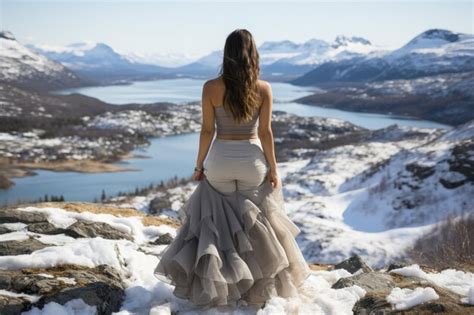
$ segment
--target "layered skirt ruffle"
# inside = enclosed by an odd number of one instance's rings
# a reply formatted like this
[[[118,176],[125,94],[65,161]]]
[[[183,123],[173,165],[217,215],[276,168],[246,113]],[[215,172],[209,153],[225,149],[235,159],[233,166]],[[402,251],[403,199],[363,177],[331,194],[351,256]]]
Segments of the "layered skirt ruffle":
[[[175,238],[164,250],[154,273],[156,277],[175,286],[174,295],[184,299],[188,299],[196,305],[208,307],[226,305],[237,305],[239,300],[243,300],[248,304],[262,304],[273,296],[291,297],[298,295],[298,289],[309,275],[310,270],[294,238],[301,230],[288,218],[284,210],[284,202],[281,186],[275,190],[267,180],[255,190],[223,193],[217,190],[204,178],[199,184],[180,210],[184,214],[184,218]]]

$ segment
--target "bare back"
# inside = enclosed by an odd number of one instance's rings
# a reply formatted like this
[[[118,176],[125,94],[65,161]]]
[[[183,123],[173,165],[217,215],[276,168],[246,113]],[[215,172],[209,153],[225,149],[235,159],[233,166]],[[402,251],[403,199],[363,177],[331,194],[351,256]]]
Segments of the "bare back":
[[[223,80],[220,76],[207,82],[211,86],[208,90],[208,97],[215,111],[217,110],[221,110],[221,108],[216,108],[223,106],[222,101],[224,96],[225,90],[225,85]],[[253,135],[225,134],[218,134],[216,138],[231,140],[239,140],[256,138],[259,137],[255,134]],[[265,95],[267,82],[259,79],[258,84],[262,100],[261,107],[264,103]],[[265,123],[265,118],[259,117],[259,126],[262,122]],[[259,114],[262,116],[262,113]]]

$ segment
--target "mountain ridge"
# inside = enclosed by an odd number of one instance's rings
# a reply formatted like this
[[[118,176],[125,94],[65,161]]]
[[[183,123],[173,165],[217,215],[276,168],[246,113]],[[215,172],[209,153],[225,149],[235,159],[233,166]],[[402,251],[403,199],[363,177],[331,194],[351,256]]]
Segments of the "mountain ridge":
[[[43,90],[76,87],[92,83],[92,82],[84,80],[67,68],[59,63],[50,60],[26,47],[19,43],[11,32],[7,31],[0,31],[0,82],[8,83],[37,90]]]
[[[426,76],[447,73],[467,72],[474,70],[474,35],[452,32],[448,30],[430,29],[416,36],[406,44],[397,49],[380,53],[369,54],[360,58],[343,60],[332,60],[289,82],[298,85],[312,85],[324,82],[366,82],[399,79],[409,79]]]

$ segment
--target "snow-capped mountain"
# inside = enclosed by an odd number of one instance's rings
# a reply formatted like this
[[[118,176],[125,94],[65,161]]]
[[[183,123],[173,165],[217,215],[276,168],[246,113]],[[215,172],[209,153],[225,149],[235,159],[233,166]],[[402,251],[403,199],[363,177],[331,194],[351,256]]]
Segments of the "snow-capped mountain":
[[[474,35],[470,34],[456,33],[446,30],[432,29],[424,32],[414,38],[402,47],[393,51],[381,51],[339,60],[333,59],[323,64],[290,83],[300,85],[313,85],[321,82],[336,81],[375,81],[395,79],[408,79],[445,73],[465,72],[474,70]]]
[[[83,77],[101,81],[105,81],[127,79],[143,79],[153,77],[159,78],[168,76],[171,72],[169,68],[162,67],[150,64],[145,64],[131,60],[115,51],[109,46],[103,43],[95,43],[85,42],[83,43],[75,43],[62,47],[56,47],[41,45],[34,46],[29,44],[30,48],[47,57],[58,62],[71,69]]]
[[[191,54],[181,53],[139,53],[133,52],[131,53],[121,53],[122,57],[123,56],[133,63],[137,63],[148,64],[166,67],[177,67],[185,65],[195,61],[199,56]]]
[[[89,43],[86,42],[82,43],[75,43],[62,47],[56,47],[41,45],[36,46],[32,45],[27,46],[54,60],[61,63],[71,69],[76,70],[80,70],[84,68],[100,68],[105,66],[120,65],[127,62],[125,58],[116,53],[112,48],[102,43]]]
[[[315,65],[328,60],[339,60],[362,55],[366,55],[372,52],[382,50],[382,48],[374,45],[369,41],[360,37],[354,37],[338,36],[333,42],[329,42],[314,38],[302,43],[296,43],[289,40],[264,42],[258,49],[260,57],[260,65],[267,66],[277,62],[283,62],[294,65]],[[222,62],[223,53],[221,49],[197,60],[196,62],[210,66],[219,66]]]
[[[0,31],[0,82],[8,83],[24,87],[42,90],[49,89],[72,87],[77,87],[86,83],[77,76],[62,65],[47,58],[37,53],[26,47],[16,40],[12,33],[7,31]]]
[[[296,65],[317,65],[330,60],[335,61],[342,60],[358,56],[364,56],[377,51],[382,51],[381,47],[374,46],[370,41],[360,37],[353,37],[339,36],[331,43],[316,39],[312,39],[306,42],[299,44],[288,45],[288,41],[280,42],[284,45],[263,45],[259,48],[259,52],[262,56],[263,64],[270,64],[274,62],[284,62]],[[292,47],[291,50],[284,49]],[[289,55],[284,56],[285,52]]]
[[[432,29],[422,33],[414,38],[405,45],[391,53],[392,57],[400,56],[411,53],[421,53],[419,54],[437,52],[444,55],[446,52],[455,48],[459,48],[459,46],[453,46],[449,44],[460,43],[468,48],[473,49],[472,46],[474,37],[471,35],[459,33],[454,33],[448,30],[436,29]],[[445,47],[447,51],[439,50]]]
[[[383,51],[382,47],[376,46],[366,39],[359,37],[354,37],[338,36],[333,42],[329,42],[314,38],[302,43],[296,43],[289,40],[277,41],[267,41],[260,45],[258,49],[260,57],[260,64],[262,72],[262,76],[268,79],[285,78],[295,78],[311,70],[316,66],[327,61],[335,61],[344,60],[356,57],[365,56],[372,53]],[[202,71],[202,69],[207,69],[213,73],[221,67],[223,56],[223,50],[216,50],[190,64],[180,68],[180,70],[187,70]]]

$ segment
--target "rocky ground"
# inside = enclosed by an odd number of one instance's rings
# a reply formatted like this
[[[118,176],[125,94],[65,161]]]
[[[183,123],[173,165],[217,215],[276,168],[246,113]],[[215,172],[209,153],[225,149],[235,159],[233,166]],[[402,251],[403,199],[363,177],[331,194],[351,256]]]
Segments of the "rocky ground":
[[[161,251],[174,237],[181,222],[166,216],[151,216],[132,208],[90,203],[42,203],[31,205],[23,205],[0,210],[0,311],[1,315],[33,314],[86,314],[194,314],[192,305],[172,295],[172,286],[160,282],[151,274]],[[302,295],[297,299],[272,298],[258,314],[286,313],[291,314],[372,314],[378,313],[429,314],[433,313],[470,314],[474,311],[473,274],[451,269],[440,271],[421,266],[393,264],[384,268],[374,270],[356,255],[336,264],[310,264],[312,273],[301,289]],[[256,314],[243,307],[232,314]]]

